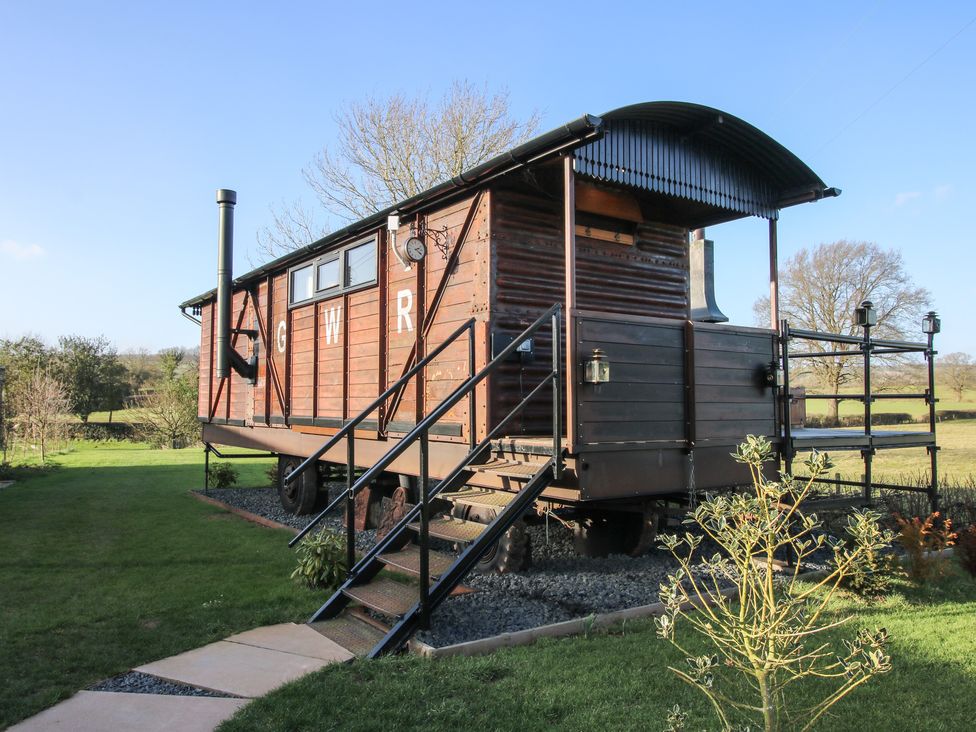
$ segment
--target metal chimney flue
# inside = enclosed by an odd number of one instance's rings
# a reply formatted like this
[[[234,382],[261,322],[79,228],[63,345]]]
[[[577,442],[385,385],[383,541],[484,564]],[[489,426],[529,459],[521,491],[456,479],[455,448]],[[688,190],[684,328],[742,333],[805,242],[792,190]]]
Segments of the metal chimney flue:
[[[228,189],[218,189],[216,195],[219,215],[218,226],[217,298],[217,322],[215,342],[216,366],[216,377],[221,378],[229,377],[231,369],[231,323],[233,263],[233,213],[236,202],[236,192]]]
[[[700,322],[719,323],[728,321],[728,317],[722,313],[715,302],[714,283],[714,242],[705,238],[705,229],[696,229],[692,234],[689,253],[690,267],[690,287],[691,305],[690,320]]]

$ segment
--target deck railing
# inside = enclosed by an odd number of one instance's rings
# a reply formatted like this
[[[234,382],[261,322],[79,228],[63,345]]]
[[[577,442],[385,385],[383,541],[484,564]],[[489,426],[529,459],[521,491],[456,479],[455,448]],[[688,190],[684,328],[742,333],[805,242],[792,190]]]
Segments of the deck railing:
[[[858,335],[835,334],[792,328],[786,319],[781,321],[780,336],[780,364],[783,374],[781,396],[783,443],[781,452],[786,473],[791,474],[796,451],[790,412],[793,397],[790,392],[791,362],[800,359],[835,358],[860,358],[862,362],[862,388],[860,392],[840,394],[805,394],[804,399],[855,400],[863,403],[863,434],[866,440],[860,451],[864,467],[862,483],[848,480],[820,478],[817,482],[843,486],[862,486],[864,503],[871,503],[873,488],[926,492],[933,510],[938,510],[938,447],[935,440],[936,432],[935,358],[934,337],[940,330],[940,321],[934,312],[928,313],[923,321],[923,331],[927,337],[927,342],[917,342],[877,339],[871,334],[878,321],[871,302],[864,301],[854,314],[862,332]],[[930,481],[926,487],[874,483],[872,472],[876,449],[872,421],[872,403],[883,399],[924,399],[928,407],[930,440],[925,445],[930,460]],[[913,354],[922,354],[927,366],[927,389],[921,393],[875,393],[872,389],[872,359],[881,356]],[[793,340],[821,342],[852,346],[848,349],[810,350],[791,354],[790,347]]]

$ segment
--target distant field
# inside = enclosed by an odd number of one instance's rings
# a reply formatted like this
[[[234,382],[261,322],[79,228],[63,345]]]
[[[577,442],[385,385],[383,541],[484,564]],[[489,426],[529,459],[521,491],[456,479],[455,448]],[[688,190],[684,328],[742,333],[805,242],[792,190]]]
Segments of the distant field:
[[[942,447],[938,454],[939,474],[951,480],[961,480],[976,473],[976,420],[957,420],[938,423],[936,432],[938,444]],[[929,470],[929,458],[924,448],[907,448],[905,449],[879,450],[873,461],[873,476],[879,482],[894,482],[896,478],[904,478],[911,475],[927,474]],[[836,466],[835,471],[858,477],[863,471],[863,462],[857,452],[839,451],[831,454]],[[880,429],[926,431],[928,424],[908,424]],[[849,428],[856,432],[860,428]]]
[[[872,405],[872,413],[907,413],[919,418],[928,413],[928,407],[923,399],[884,399],[875,401]],[[963,393],[963,401],[956,401],[954,392],[937,387],[936,394],[938,400],[936,410],[951,410],[976,411],[976,391],[970,389]],[[839,402],[839,416],[863,415],[863,405],[860,401],[847,400]],[[828,400],[811,399],[806,401],[807,415],[823,416],[827,414]],[[856,389],[844,389],[842,393],[861,393]],[[807,393],[816,393],[821,390],[808,386]],[[908,390],[900,389],[885,393],[907,392]]]

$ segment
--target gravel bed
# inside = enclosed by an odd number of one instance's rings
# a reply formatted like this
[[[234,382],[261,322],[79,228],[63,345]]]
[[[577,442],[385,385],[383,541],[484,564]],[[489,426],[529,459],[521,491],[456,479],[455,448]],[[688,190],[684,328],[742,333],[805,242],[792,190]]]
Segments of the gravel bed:
[[[87,687],[89,691],[117,692],[155,694],[175,696],[228,697],[231,695],[212,691],[189,685],[176,683],[164,680],[151,675],[135,671],[131,671]]]
[[[297,529],[303,529],[316,514],[298,516],[285,512],[281,505],[277,492],[274,488],[225,488],[196,492],[232,506]],[[337,507],[332,513],[320,522],[319,528],[327,528],[341,533],[345,531],[343,510]],[[376,540],[375,530],[357,532],[356,544],[358,551],[365,551],[372,547]],[[343,483],[331,483],[330,492],[333,497],[345,487]],[[316,511],[323,509],[327,504],[323,499]]]
[[[575,553],[572,530],[556,521],[551,520],[527,527],[531,537],[533,564],[528,571],[508,574],[470,574],[463,583],[478,592],[450,597],[434,611],[430,630],[418,632],[417,639],[432,646],[441,647],[600,613],[610,612],[659,602],[660,585],[678,565],[669,552],[656,548],[641,557],[616,555],[600,558],[586,558]],[[303,527],[309,518],[289,515],[281,509],[276,492],[270,489],[213,489],[209,495],[232,505],[290,526]],[[357,532],[357,548],[363,552],[375,542],[375,531]],[[322,522],[333,529],[342,531],[342,516],[337,513]],[[698,555],[709,556],[713,553],[702,545]],[[442,551],[449,548],[432,541],[432,547]]]

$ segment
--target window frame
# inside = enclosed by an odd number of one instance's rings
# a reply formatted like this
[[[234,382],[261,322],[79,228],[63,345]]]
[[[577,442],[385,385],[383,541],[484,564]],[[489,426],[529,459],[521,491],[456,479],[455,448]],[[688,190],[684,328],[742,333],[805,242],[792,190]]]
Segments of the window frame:
[[[378,236],[374,234],[359,239],[288,268],[287,273],[287,295],[288,309],[305,306],[315,302],[373,287],[378,285],[378,274],[381,260]],[[346,257],[348,251],[368,243],[372,243],[375,251],[375,266],[372,279],[351,286],[345,285],[348,271]],[[312,268],[312,280],[313,292],[312,297],[293,302],[293,272],[303,269],[310,264]],[[339,284],[323,289],[318,289],[318,276],[319,266],[337,260],[339,264]]]

